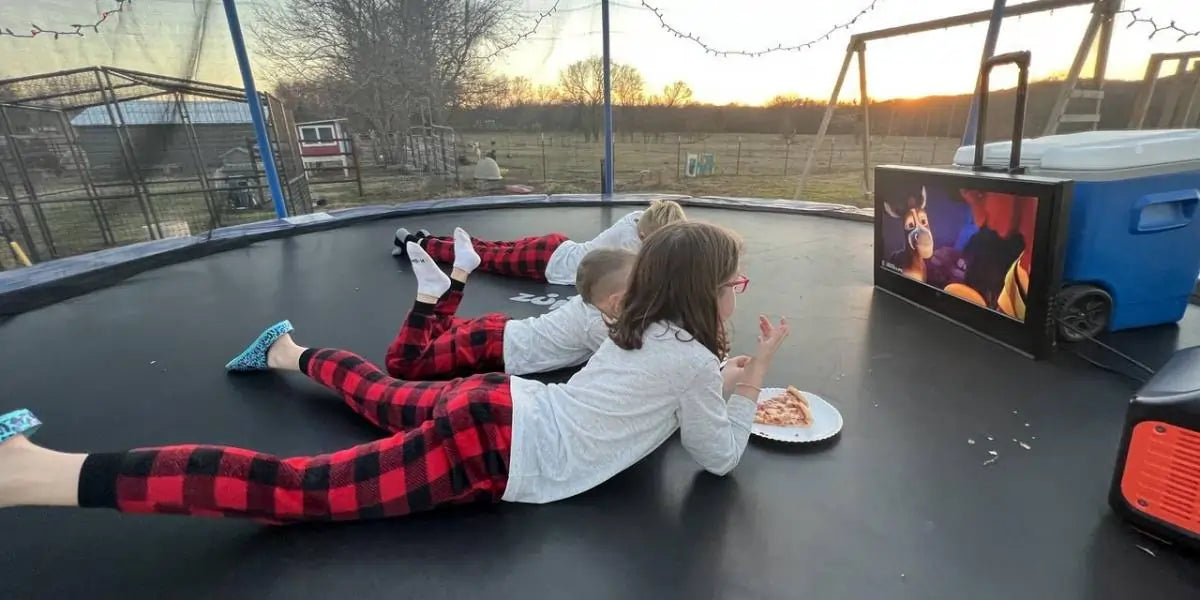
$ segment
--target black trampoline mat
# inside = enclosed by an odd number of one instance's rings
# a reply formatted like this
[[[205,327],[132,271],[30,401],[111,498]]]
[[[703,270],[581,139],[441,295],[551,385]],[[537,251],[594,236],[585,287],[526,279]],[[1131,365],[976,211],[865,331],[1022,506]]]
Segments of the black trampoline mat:
[[[746,236],[749,291],[738,298],[734,351],[752,350],[757,313],[790,316],[793,334],[775,362],[767,384],[792,385],[820,394],[842,411],[846,428],[834,443],[814,450],[752,442],[740,465],[726,479],[708,476],[673,439],[643,462],[589,493],[553,505],[479,507],[369,523],[267,527],[247,521],[123,515],[105,511],[19,509],[0,512],[4,598],[224,599],[393,598],[680,598],[846,599],[1195,598],[1200,591],[1196,563],[1137,535],[1111,516],[1105,501],[1131,383],[1067,357],[1037,364],[871,288],[872,232],[868,224],[811,217],[690,208],[691,217],[725,224]],[[46,423],[36,440],[57,450],[96,451],[185,442],[230,444],[285,455],[322,453],[380,436],[335,396],[298,376],[229,377],[221,366],[271,322],[291,318],[299,344],[346,348],[378,362],[413,300],[416,285],[406,265],[389,256],[391,231],[399,225],[448,233],[459,224],[478,237],[504,239],[557,231],[588,239],[630,209],[542,208],[463,212],[376,222],[267,242],[143,273],[123,283],[13,318],[0,326],[4,410],[31,407]],[[460,315],[500,310],[522,318],[547,309],[512,297],[574,294],[573,289],[477,275],[470,281]],[[1127,345],[1175,346],[1180,329],[1124,335]],[[1189,314],[1183,338],[1200,329]],[[999,452],[998,462],[983,467],[989,449]]]

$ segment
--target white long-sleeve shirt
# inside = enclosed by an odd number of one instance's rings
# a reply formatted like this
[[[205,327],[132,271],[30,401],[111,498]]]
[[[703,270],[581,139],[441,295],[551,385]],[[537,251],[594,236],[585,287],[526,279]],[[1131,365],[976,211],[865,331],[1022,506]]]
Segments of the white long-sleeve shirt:
[[[503,335],[503,356],[506,373],[516,375],[540,373],[578,365],[588,360],[608,337],[609,330],[599,310],[583,301],[581,296],[576,295],[559,307],[545,314],[530,318],[507,321]]]
[[[513,423],[508,485],[502,499],[509,502],[545,503],[567,498],[595,487],[646,457],[680,428],[683,446],[703,468],[717,474],[727,474],[739,461],[746,446],[756,410],[756,402],[737,393],[725,400],[718,358],[674,325],[656,324],[648,328],[642,349],[627,351],[618,347],[607,339],[583,369],[564,384],[546,384],[517,377],[512,378]]]
[[[574,285],[578,267],[583,257],[592,250],[598,248],[624,248],[635,252],[640,249],[641,241],[637,230],[638,220],[645,211],[635,211],[626,215],[588,242],[564,241],[552,254],[547,263],[545,274],[548,283],[559,285]]]

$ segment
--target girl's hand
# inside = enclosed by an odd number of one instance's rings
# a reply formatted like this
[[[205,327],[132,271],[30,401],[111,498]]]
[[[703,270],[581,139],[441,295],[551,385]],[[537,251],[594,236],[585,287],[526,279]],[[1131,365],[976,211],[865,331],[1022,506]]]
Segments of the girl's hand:
[[[767,316],[760,316],[760,334],[754,359],[765,368],[771,361],[784,340],[788,336],[790,331],[786,317],[782,318],[778,326],[773,326]]]
[[[729,358],[722,368],[723,390],[723,394],[726,398],[734,391],[734,387],[737,382],[741,381],[744,370],[751,361],[751,357],[743,355]]]
[[[727,369],[744,369],[751,359],[751,356],[742,355],[741,355],[727,359],[722,369],[723,371]]]

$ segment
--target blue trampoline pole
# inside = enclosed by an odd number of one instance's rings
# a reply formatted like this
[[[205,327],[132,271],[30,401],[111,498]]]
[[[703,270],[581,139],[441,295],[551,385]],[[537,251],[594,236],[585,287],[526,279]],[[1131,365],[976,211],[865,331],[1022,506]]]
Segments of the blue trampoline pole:
[[[983,62],[991,58],[994,54],[1006,4],[1006,0],[994,0],[993,11],[986,37],[980,64],[982,69]],[[974,145],[976,141],[977,129],[977,122],[979,95],[988,91],[980,89],[978,76],[976,90],[968,112],[966,128],[960,146],[967,146]]]
[[[604,196],[610,196],[614,191],[614,176],[613,117],[611,93],[611,69],[609,0],[601,0],[602,16],[603,63],[602,67],[603,75],[603,97],[605,152],[602,186],[601,191]]]
[[[288,216],[276,165],[274,154],[266,128],[261,101],[257,91],[245,46],[236,6],[234,0],[223,0],[224,7],[237,59],[254,128],[270,191],[277,217],[281,219]]]

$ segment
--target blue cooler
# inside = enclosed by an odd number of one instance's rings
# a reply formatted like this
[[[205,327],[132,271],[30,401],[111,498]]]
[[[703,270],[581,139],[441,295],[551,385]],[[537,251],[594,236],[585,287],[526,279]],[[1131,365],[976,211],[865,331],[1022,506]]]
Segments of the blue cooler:
[[[1021,164],[1028,174],[1075,180],[1074,193],[1064,256],[1063,289],[1058,299],[1060,334],[1071,342],[1104,332],[1176,322],[1181,319],[1200,276],[1200,227],[1196,212],[1200,197],[1200,129],[1144,131],[1093,131],[1023,140]],[[1007,167],[1012,142],[997,142],[984,146],[984,165],[990,167]],[[955,166],[969,168],[973,161],[974,146],[960,148],[955,155]]]

